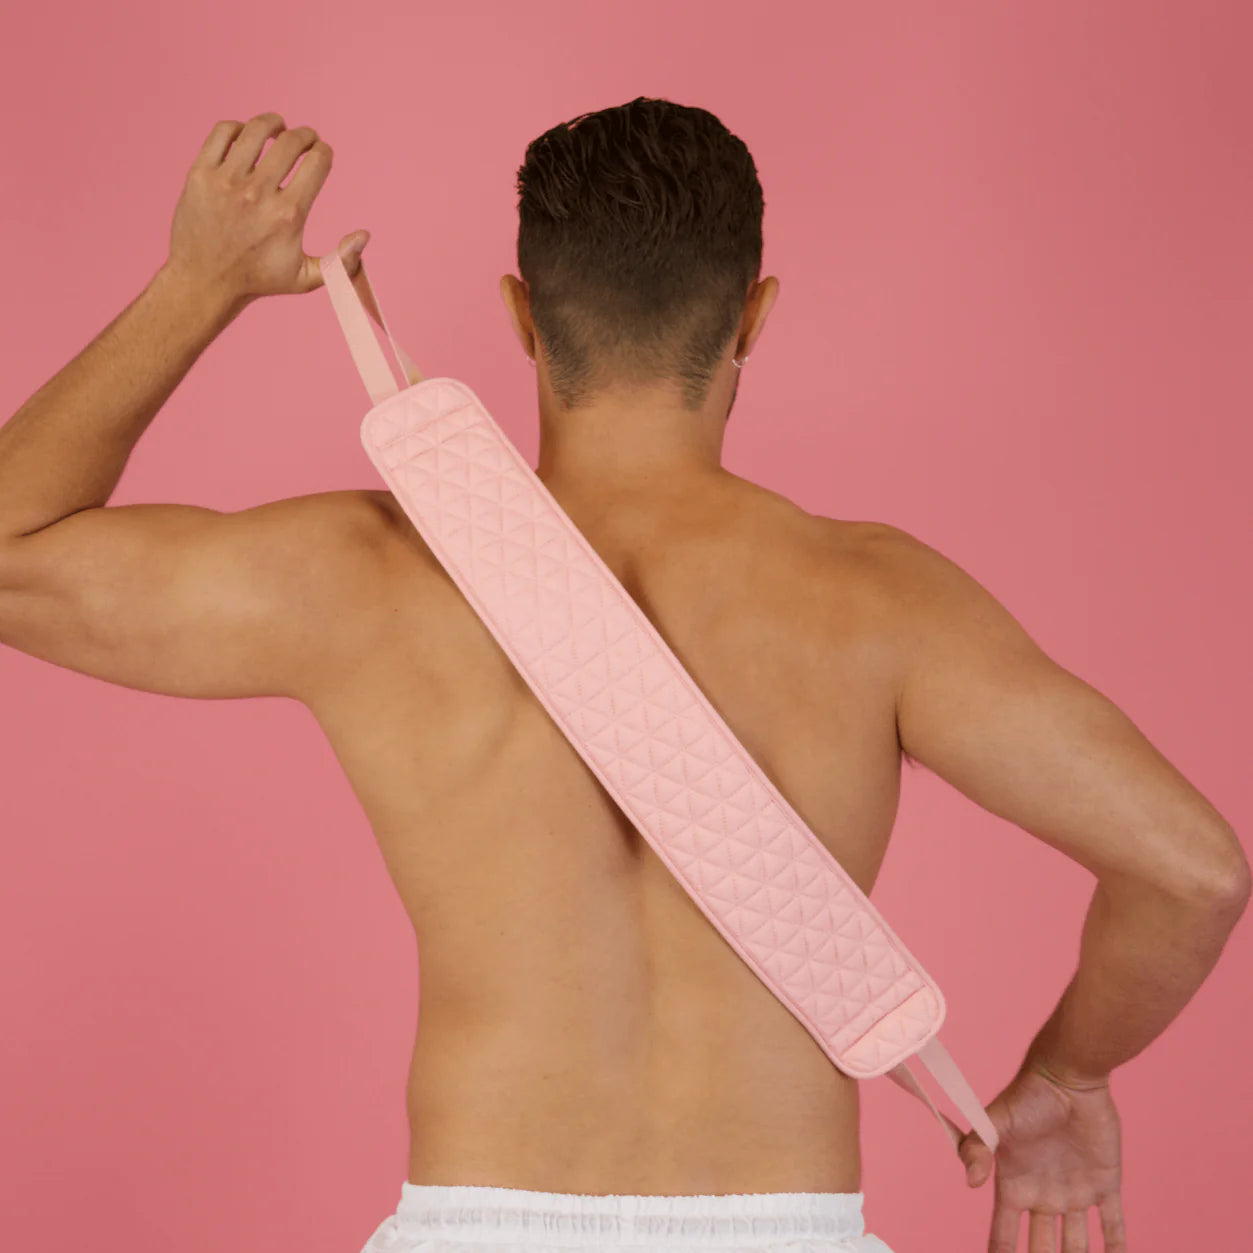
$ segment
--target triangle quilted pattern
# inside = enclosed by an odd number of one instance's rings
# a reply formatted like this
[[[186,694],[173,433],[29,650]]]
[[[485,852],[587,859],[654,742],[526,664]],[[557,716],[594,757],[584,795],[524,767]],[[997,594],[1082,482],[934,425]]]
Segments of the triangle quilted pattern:
[[[362,423],[362,444],[411,520],[556,722],[707,918],[844,1072],[860,1079],[884,1073],[917,1051],[939,1029],[944,1010],[939,990],[873,906],[760,769],[661,637],[465,384],[442,377],[418,383],[375,406]]]

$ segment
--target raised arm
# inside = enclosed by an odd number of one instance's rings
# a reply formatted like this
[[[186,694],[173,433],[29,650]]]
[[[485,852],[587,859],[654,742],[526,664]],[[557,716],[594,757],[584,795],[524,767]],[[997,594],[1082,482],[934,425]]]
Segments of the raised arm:
[[[249,122],[217,122],[191,165],[171,226],[169,257],[133,302],[0,428],[0,644],[124,685],[185,696],[302,695],[333,653],[337,597],[368,599],[383,518],[374,493],[349,491],[285,500],[230,514],[192,506],[151,504],[110,507],[108,502],[137,440],[208,345],[253,301],[264,296],[309,293],[323,285],[319,263],[302,252],[304,220],[331,167],[331,150],[309,126],[287,130],[279,114],[264,112]],[[348,271],[368,294],[358,259],[367,233],[355,232],[339,244]]]
[[[993,1249],[1012,1249],[1018,1210],[1048,1208],[1069,1195],[1078,1209],[1101,1203],[1108,1250],[1122,1249],[1118,1200],[1117,1121],[1105,1090],[1110,1072],[1142,1051],[1177,1016],[1213,967],[1251,894],[1249,865],[1230,824],[1107,697],[1048,657],[1006,609],[973,578],[932,548],[897,528],[876,525],[868,542],[878,555],[898,678],[897,730],[903,750],[979,804],[1085,866],[1097,879],[1083,930],[1077,969],[1053,1013],[1030,1044],[1015,1083],[988,1109],[1002,1134]],[[992,1169],[979,1151],[967,1151],[968,1181],[977,1186]],[[1033,1229],[1032,1249],[1056,1247]],[[1038,1091],[1046,1076],[1052,1092]]]

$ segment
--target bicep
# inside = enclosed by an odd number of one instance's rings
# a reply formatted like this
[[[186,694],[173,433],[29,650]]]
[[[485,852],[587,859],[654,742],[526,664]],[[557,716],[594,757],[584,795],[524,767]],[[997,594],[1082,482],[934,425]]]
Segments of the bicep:
[[[131,688],[184,697],[300,696],[325,647],[327,625],[345,565],[344,548],[358,542],[366,528],[364,494],[343,492],[281,500],[231,514],[183,505],[145,504],[88,509],[13,542],[0,555],[0,643],[66,668]]]
[[[982,807],[1015,824],[1099,875],[1150,881],[1169,890],[1205,890],[1226,881],[1238,848],[1224,819],[1109,698],[1047,656],[1005,607],[960,567],[906,533],[893,530],[886,538],[897,651],[897,724],[902,749]]]

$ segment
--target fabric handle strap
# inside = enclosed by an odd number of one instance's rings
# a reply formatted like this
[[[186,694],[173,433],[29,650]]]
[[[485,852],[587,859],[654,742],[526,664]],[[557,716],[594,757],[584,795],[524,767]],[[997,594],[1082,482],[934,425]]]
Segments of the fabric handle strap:
[[[337,252],[320,259],[320,272],[347,341],[350,351],[372,401],[376,405],[399,391],[390,365],[363,311],[367,298],[376,320],[385,332],[404,376],[410,385],[421,381],[422,377],[412,360],[391,333],[366,274],[364,260],[360,259],[356,280],[350,279]]]

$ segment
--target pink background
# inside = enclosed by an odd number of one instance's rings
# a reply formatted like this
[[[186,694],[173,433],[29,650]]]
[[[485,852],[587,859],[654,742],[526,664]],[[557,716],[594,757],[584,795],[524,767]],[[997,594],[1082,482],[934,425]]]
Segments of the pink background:
[[[513,265],[514,173],[528,140],[559,120],[648,93],[712,109],[754,152],[767,197],[765,273],[780,276],[782,294],[745,377],[727,441],[727,463],[822,513],[890,521],[924,537],[982,580],[1058,660],[1111,695],[1238,829],[1249,830],[1250,369],[1248,8],[1230,3],[864,4],[465,4],[461,6],[215,3],[26,5],[7,14],[0,52],[0,224],[7,245],[0,406],[9,415],[130,301],[164,258],[170,215],[187,168],[214,121],[271,109],[320,129],[337,155],[305,237],[316,255],[359,226],[374,232],[366,260],[389,319],[423,371],[466,377],[529,456],[535,453],[533,378],[509,329],[496,282]],[[94,1232],[93,1250],[356,1250],[398,1199],[407,1143],[402,1098],[417,996],[415,947],[362,814],[310,716],[285,701],[193,702],[120,689],[8,650],[0,650],[0,769],[4,793],[0,918],[0,1244],[68,1253]],[[925,773],[906,771],[898,835],[875,898],[949,995],[947,1041],[985,1100],[1000,1088],[1071,973],[1090,876]],[[367,401],[324,292],[255,305],[207,352],[136,450],[113,502],[178,501],[235,510],[274,497],[377,483],[356,436]],[[1163,1038],[1114,1078],[1127,1136],[1125,1201],[1132,1251],[1231,1247],[1246,1236],[1251,1102],[1248,926],[1240,926],[1214,976]],[[992,1189],[970,1193],[931,1116],[890,1084],[864,1085],[866,1221],[900,1253],[984,1248]]]

